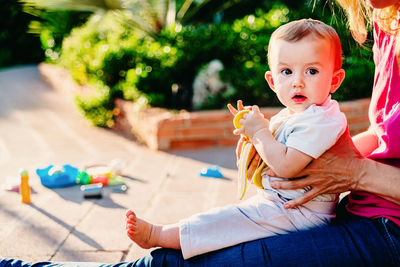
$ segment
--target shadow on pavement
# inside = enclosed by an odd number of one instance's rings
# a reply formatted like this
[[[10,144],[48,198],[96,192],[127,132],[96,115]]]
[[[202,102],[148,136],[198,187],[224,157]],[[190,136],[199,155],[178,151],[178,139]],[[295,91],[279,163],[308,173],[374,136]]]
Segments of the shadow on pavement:
[[[67,201],[73,202],[79,204],[80,204],[85,201],[88,201],[92,202],[96,205],[106,208],[121,209],[127,209],[127,207],[118,204],[113,201],[109,196],[112,194],[119,194],[112,191],[111,187],[107,186],[103,188],[102,194],[102,198],[98,199],[85,199],[80,189],[80,186],[71,186],[73,187],[51,189],[63,199]]]
[[[91,238],[84,233],[78,231],[72,226],[66,223],[62,220],[55,216],[49,213],[48,212],[32,203],[27,204],[32,208],[36,210],[55,222],[59,225],[66,229],[70,235],[71,234],[75,236],[83,242],[94,248],[99,249],[99,250],[104,248],[101,245]],[[4,207],[0,211],[7,214],[12,217],[23,221],[25,227],[33,228],[40,235],[41,239],[45,239],[50,241],[52,241],[48,243],[54,243],[58,242],[54,238],[49,231],[44,231],[38,228],[39,226],[35,223],[30,222],[27,218],[21,218],[18,214]],[[64,241],[60,242],[63,243]]]
[[[218,147],[216,148],[212,148],[193,150],[195,149],[189,150],[169,151],[168,153],[175,155],[192,159],[198,161],[203,162],[208,165],[216,165],[220,167],[228,169],[237,170],[236,162],[235,149],[234,147]]]
[[[104,249],[101,245],[91,238],[84,233],[77,230],[73,227],[66,223],[64,221],[53,215],[41,208],[32,203],[28,204],[33,208],[49,218],[61,226],[69,230],[69,233],[75,236],[80,240],[90,246],[99,250]]]

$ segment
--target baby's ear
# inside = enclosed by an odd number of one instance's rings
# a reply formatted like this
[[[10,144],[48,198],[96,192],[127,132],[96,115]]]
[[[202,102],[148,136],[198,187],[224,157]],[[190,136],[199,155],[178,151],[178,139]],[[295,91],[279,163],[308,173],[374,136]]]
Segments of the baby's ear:
[[[272,78],[272,73],[271,71],[267,71],[265,74],[265,78],[270,88],[274,91],[275,91],[273,77]]]
[[[330,93],[333,93],[339,88],[345,77],[345,71],[343,69],[339,69],[333,73],[331,85]]]

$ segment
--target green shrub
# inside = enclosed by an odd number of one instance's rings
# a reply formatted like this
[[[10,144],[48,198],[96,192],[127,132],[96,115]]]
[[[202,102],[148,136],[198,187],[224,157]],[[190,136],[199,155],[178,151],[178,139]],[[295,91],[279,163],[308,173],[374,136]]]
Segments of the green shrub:
[[[371,97],[374,75],[374,70],[375,66],[372,57],[371,51],[366,49],[355,46],[346,56],[343,61],[343,68],[345,71],[345,78],[340,88],[333,94],[333,98],[339,101],[346,101],[356,99]]]
[[[265,72],[268,70],[267,59],[267,51],[270,36],[276,27],[289,20],[288,16],[289,10],[284,6],[278,5],[271,9],[266,13],[260,10],[257,11],[255,15],[250,15],[235,21],[232,27],[236,37],[234,42],[236,46],[234,57],[234,61],[232,65],[226,67],[222,74],[223,79],[233,85],[236,89],[236,94],[225,100],[225,102],[236,102],[237,99],[242,99],[248,104],[256,104],[262,106],[275,106],[280,104],[273,91],[269,89],[264,77]]]
[[[106,86],[101,84],[101,82],[97,82],[97,88],[98,90],[90,95],[80,95],[76,96],[75,101],[78,107],[83,114],[93,125],[101,127],[112,127],[114,124],[114,113],[113,115],[114,103],[110,97],[109,88]]]
[[[83,24],[90,14],[88,12],[68,11],[46,11],[39,9],[33,9],[32,7],[33,13],[40,19],[31,21],[29,27],[29,31],[35,34],[39,34],[42,48],[44,51],[46,63],[57,63],[59,60],[63,39],[70,34],[72,29]]]
[[[75,100],[76,100],[77,105],[82,112],[85,117],[95,126],[103,127],[107,127],[111,128],[114,124],[113,105],[108,96],[98,97],[89,97],[77,96]]]
[[[313,12],[310,6],[300,4],[294,12],[283,4],[273,6],[267,11],[257,10],[254,14],[226,23],[191,25],[179,25],[161,30],[155,39],[129,26],[124,17],[111,12],[101,18],[94,15],[83,27],[75,28],[63,42],[61,57],[61,64],[68,68],[76,81],[83,84],[89,84],[101,91],[101,96],[86,97],[78,99],[79,107],[94,124],[104,127],[112,125],[113,100],[119,97],[145,105],[164,107],[171,109],[191,109],[192,85],[195,76],[203,66],[212,60],[219,59],[225,67],[220,74],[221,78],[232,86],[233,91],[209,97],[207,103],[202,106],[203,109],[215,109],[224,108],[227,102],[235,103],[237,99],[242,99],[247,104],[257,104],[261,106],[271,106],[280,105],[274,93],[268,87],[263,74],[268,70],[266,54],[270,35],[276,28],[287,21],[306,17],[310,17],[333,23],[342,39],[345,58],[343,66],[346,71],[346,78],[341,88],[335,93],[334,99],[345,100],[369,96],[373,77],[373,64],[370,60],[371,50],[357,47],[351,39],[343,23],[339,20],[333,21],[331,15],[327,16],[325,9],[316,7]]]

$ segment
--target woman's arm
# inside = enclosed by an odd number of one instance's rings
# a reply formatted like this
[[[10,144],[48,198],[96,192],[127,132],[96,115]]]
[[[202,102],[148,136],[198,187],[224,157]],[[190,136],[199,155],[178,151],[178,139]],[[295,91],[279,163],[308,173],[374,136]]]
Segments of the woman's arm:
[[[366,191],[377,195],[388,200],[400,205],[400,168],[385,164],[369,159],[365,159],[364,166],[364,171],[360,173],[359,181],[355,190],[362,191]]]
[[[310,186],[313,188],[301,196],[285,203],[285,208],[294,208],[307,202],[319,195],[325,193],[339,193],[351,190],[367,191],[375,194],[395,203],[400,204],[400,169],[389,165],[383,164],[373,160],[363,157],[356,148],[351,138],[347,129],[334,146],[313,162],[297,175],[300,177],[305,176],[305,178],[296,180],[286,181],[275,181],[271,182],[271,186],[278,189],[296,189]]]
[[[360,179],[356,190],[367,191],[375,194],[400,205],[400,186],[399,182],[400,172],[399,168],[384,164],[378,162],[370,159],[365,159],[365,170],[360,175]],[[353,137],[353,141],[356,148],[360,151],[361,155],[365,156],[370,154],[379,146],[378,141],[378,137],[371,127],[367,131]]]
[[[368,130],[357,135],[352,138],[355,146],[362,156],[366,156],[372,153],[378,146],[378,138],[376,134],[372,129],[370,126]]]

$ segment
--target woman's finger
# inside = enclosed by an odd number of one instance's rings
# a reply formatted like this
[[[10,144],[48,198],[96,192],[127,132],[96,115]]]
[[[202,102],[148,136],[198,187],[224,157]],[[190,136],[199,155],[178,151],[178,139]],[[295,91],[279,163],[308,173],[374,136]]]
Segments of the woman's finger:
[[[266,171],[265,169],[265,174],[272,177],[277,177],[276,173],[269,167],[267,167]]]
[[[259,154],[257,153],[256,152],[255,148],[253,146],[252,150],[254,148],[254,153],[255,153],[253,158],[248,167],[247,174],[248,181],[249,180],[251,180],[255,172],[258,167],[260,160],[261,159]]]
[[[308,186],[313,183],[308,179],[306,178],[301,178],[303,179],[289,180],[282,180],[276,181],[278,180],[272,181],[270,183],[271,187],[275,189],[298,189],[303,188]]]
[[[254,147],[255,146],[252,146],[250,151],[249,152],[248,159],[249,157],[250,161],[254,160],[254,157],[256,153],[256,151]]]
[[[244,144],[246,140],[245,139],[243,136],[241,136],[237,144],[236,149],[237,163],[239,160],[241,155],[241,151]]]
[[[291,200],[284,203],[284,208],[286,209],[290,209],[295,208],[304,204],[310,201],[321,193],[320,191],[314,188],[311,189],[300,196],[296,198]]]
[[[248,157],[250,161],[249,165],[248,166],[247,175],[247,179],[250,181],[254,173],[253,169],[252,168],[252,164],[254,164],[254,161],[257,160],[256,154],[256,150],[255,150],[254,146],[252,146],[250,151]]]

